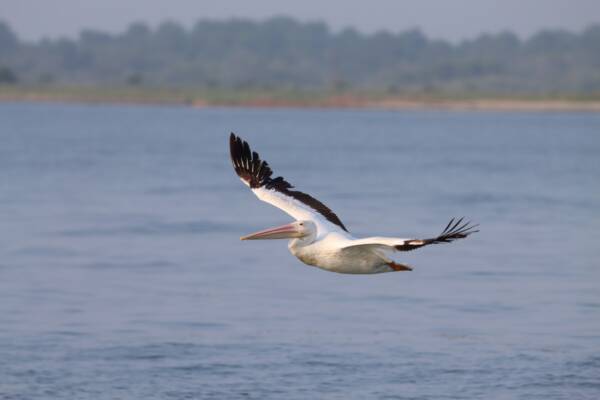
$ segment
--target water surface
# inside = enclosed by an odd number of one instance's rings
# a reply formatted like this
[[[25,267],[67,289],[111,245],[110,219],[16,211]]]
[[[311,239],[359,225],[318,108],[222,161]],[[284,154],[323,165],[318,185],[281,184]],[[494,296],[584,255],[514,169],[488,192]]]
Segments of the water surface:
[[[600,115],[581,113],[417,112],[206,109],[156,107],[1,104],[0,117],[0,399],[179,399],[183,398],[246,399],[465,399],[596,399],[600,394],[600,245]],[[481,232],[465,241],[425,248],[397,257],[416,267],[414,272],[361,276],[338,275],[303,265],[288,253],[285,241],[239,242],[240,235],[290,221],[287,215],[257,200],[232,172],[226,143],[231,130],[248,140],[279,174],[333,208],[353,234],[429,237],[438,233],[451,217],[464,215],[481,224]]]

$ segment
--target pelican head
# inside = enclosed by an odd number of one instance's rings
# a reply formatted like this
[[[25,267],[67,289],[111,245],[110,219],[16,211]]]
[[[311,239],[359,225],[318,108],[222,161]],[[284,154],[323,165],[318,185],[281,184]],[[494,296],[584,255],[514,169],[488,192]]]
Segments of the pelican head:
[[[244,240],[274,239],[297,239],[302,238],[316,234],[317,229],[315,223],[311,221],[303,221],[296,221],[289,224],[263,230],[244,236],[239,239]]]

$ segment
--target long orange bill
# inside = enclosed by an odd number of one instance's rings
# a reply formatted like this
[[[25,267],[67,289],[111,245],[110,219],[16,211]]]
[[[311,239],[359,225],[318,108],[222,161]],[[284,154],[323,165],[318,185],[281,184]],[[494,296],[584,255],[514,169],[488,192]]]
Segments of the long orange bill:
[[[281,239],[302,237],[295,225],[290,223],[288,224],[273,228],[271,228],[260,231],[244,236],[239,239],[243,240],[249,240],[272,239]]]

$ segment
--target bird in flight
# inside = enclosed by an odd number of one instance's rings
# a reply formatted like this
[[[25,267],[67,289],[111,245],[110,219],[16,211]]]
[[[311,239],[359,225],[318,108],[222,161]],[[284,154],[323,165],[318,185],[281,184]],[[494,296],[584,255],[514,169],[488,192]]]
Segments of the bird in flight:
[[[243,183],[247,185],[258,198],[280,209],[293,217],[296,221],[285,225],[260,231],[241,237],[241,240],[276,239],[290,239],[288,246],[291,253],[306,264],[337,273],[356,274],[369,274],[399,271],[412,271],[412,266],[395,262],[388,257],[389,253],[409,251],[431,244],[446,243],[465,238],[478,231],[475,225],[465,222],[463,218],[451,220],[437,237],[425,239],[382,237],[354,238],[334,212],[321,202],[310,195],[297,190],[282,177],[274,177],[268,162],[261,160],[257,152],[251,151],[249,144],[231,132],[230,139],[230,154],[234,169]]]

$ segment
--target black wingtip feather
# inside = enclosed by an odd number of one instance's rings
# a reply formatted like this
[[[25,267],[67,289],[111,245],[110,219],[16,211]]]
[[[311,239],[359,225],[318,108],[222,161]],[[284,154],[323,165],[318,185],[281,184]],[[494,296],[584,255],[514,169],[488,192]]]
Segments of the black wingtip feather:
[[[463,223],[464,217],[457,219],[453,217],[450,221],[437,237],[428,239],[415,239],[406,241],[405,244],[394,246],[398,251],[410,251],[430,244],[449,243],[453,242],[455,240],[465,238],[474,233],[479,232],[476,228],[480,225],[477,224],[473,225],[468,221]]]
[[[238,176],[248,184],[252,188],[264,187],[267,189],[272,189],[289,196],[309,206],[322,215],[329,221],[347,231],[346,228],[334,212],[318,200],[307,194],[299,191],[289,190],[295,188],[282,177],[271,178],[273,173],[267,162],[261,160],[259,154],[251,150],[249,144],[236,135],[232,132],[229,139],[230,147],[230,155],[234,169]]]
[[[473,225],[468,221],[463,223],[465,217],[462,217],[454,223],[454,217],[438,237],[432,239],[428,239],[430,242],[427,244],[444,243],[449,243],[457,239],[467,238],[470,234],[475,233],[480,231],[475,229],[480,225],[477,224]]]

